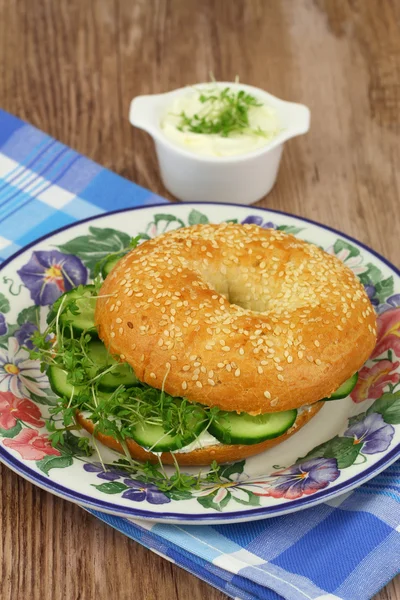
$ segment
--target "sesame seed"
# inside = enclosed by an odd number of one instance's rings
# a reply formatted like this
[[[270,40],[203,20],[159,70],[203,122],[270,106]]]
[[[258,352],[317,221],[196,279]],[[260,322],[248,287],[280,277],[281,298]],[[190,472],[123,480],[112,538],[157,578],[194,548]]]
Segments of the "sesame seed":
[[[156,375],[153,371],[152,373],[151,371],[150,376],[152,379],[156,379]]]
[[[234,373],[236,377],[239,377],[241,372],[240,373],[240,369],[238,367],[235,371],[235,373]]]
[[[182,389],[186,390],[188,386],[187,387],[187,382],[185,381],[183,381],[181,387],[182,385]]]
[[[271,397],[271,396],[270,392],[266,390],[265,392],[264,390],[264,396],[268,399],[272,398]]]
[[[278,380],[283,381],[284,381],[284,378],[282,374],[278,374],[277,376]]]
[[[196,386],[200,388],[202,388],[202,385],[200,381],[196,381]]]

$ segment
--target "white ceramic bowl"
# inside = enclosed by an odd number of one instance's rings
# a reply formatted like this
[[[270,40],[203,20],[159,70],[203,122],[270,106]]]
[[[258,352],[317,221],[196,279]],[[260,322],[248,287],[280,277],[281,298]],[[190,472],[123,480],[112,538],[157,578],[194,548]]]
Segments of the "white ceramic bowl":
[[[268,194],[276,181],[284,142],[309,130],[310,120],[310,111],[306,106],[281,100],[258,88],[238,83],[218,82],[219,87],[229,87],[235,90],[243,90],[255,96],[275,110],[282,131],[265,146],[249,153],[226,157],[201,156],[190,152],[169,140],[160,127],[160,123],[168,108],[178,95],[187,94],[189,87],[178,89],[167,93],[134,97],[131,103],[129,119],[132,125],[147,131],[154,140],[162,178],[165,186],[172,194],[182,201],[225,202],[244,204],[252,204]],[[209,87],[210,84],[197,84],[195,88]]]

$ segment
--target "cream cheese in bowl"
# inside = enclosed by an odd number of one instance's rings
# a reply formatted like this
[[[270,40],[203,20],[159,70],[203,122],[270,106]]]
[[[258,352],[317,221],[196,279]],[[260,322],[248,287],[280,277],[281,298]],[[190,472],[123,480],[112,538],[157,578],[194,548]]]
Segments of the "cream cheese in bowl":
[[[222,202],[242,204],[251,204],[269,193],[275,183],[285,142],[308,131],[310,122],[310,111],[306,106],[282,100],[259,88],[235,82],[212,82],[181,88],[170,92],[136,97],[131,102],[129,119],[132,124],[148,132],[154,139],[161,177],[167,189],[177,198],[184,201]]]
[[[185,149],[198,155],[217,157],[225,157],[245,154],[266,146],[280,132],[281,128],[276,111],[255,96],[242,91],[234,91],[229,87],[221,89],[211,84],[200,89],[194,88],[188,90],[186,94],[176,97],[168,108],[161,120],[160,125],[163,132],[169,140]]]

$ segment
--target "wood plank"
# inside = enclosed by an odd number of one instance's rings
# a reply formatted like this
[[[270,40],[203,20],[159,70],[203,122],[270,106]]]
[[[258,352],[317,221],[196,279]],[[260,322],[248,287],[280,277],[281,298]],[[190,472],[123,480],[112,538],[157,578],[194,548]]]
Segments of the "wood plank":
[[[118,173],[172,199],[161,183],[151,138],[130,127],[127,118],[130,99],[137,94],[161,92],[208,79],[210,71],[219,79],[230,80],[238,74],[243,82],[261,87],[280,97],[306,103],[313,113],[310,134],[287,143],[277,186],[259,205],[297,214],[326,223],[360,239],[398,265],[399,210],[400,39],[398,32],[400,5],[396,0],[277,0],[269,3],[262,0],[86,0],[52,1],[0,0],[0,105]],[[0,574],[3,600],[29,597],[33,600],[130,598],[134,595],[147,600],[173,598],[223,600],[226,596],[104,525],[78,507],[43,492],[1,466],[1,519]],[[376,596],[376,600],[400,600],[399,577]]]

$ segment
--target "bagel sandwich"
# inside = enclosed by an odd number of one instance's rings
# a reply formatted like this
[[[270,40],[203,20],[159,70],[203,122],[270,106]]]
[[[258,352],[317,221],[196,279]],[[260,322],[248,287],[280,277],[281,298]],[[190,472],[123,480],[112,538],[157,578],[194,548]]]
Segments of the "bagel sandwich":
[[[77,422],[110,448],[130,454],[135,460],[192,465],[231,462],[256,454],[279,444],[301,429],[317,414],[326,400],[337,400],[348,395],[357,381],[357,372],[371,354],[376,342],[376,316],[364,288],[352,271],[336,258],[318,247],[283,232],[251,225],[225,223],[218,225],[197,225],[169,232],[147,241],[115,261],[99,290],[87,289],[73,292],[80,316],[95,304],[94,314],[77,326],[75,316],[62,311],[60,319],[89,339],[85,355],[104,369],[93,377],[101,404],[108,412],[105,418],[82,402],[76,413]],[[53,368],[48,375],[55,392],[67,398],[68,378],[63,370]]]

